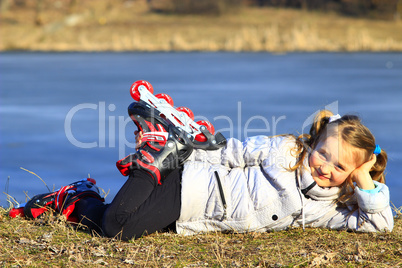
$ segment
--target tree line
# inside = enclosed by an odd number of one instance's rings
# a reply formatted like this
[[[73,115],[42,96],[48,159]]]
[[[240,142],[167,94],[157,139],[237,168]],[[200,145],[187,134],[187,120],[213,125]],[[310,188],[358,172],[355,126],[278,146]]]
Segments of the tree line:
[[[335,12],[346,16],[365,17],[376,19],[389,19],[387,20],[399,19],[402,12],[402,0],[102,0],[110,2],[110,4],[119,4],[123,2],[133,2],[146,1],[149,7],[152,12],[157,12],[179,14],[200,14],[219,15],[230,12],[234,12],[246,6],[253,6],[262,8],[267,7],[289,8],[307,10],[315,10],[325,12]],[[65,7],[71,12],[78,6],[87,0],[60,0],[56,1],[52,0],[0,0],[0,12],[8,11],[13,6],[19,7],[30,6],[34,6],[38,14],[47,8],[50,4],[55,5],[59,5]],[[97,0],[97,2],[101,2],[101,0]]]
[[[361,17],[367,17],[375,19],[398,19],[402,12],[402,0],[147,0],[151,9],[156,12],[166,12],[182,14],[197,14],[201,13],[214,14],[220,14],[238,9],[244,6],[270,7],[287,8],[310,10],[315,10],[325,12],[334,12],[348,16]]]

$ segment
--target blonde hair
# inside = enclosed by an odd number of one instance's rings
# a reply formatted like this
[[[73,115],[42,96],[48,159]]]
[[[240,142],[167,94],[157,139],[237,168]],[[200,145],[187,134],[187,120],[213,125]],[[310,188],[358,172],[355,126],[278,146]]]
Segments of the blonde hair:
[[[303,168],[303,160],[309,155],[308,152],[314,149],[319,142],[330,135],[335,133],[339,135],[343,141],[355,148],[361,150],[363,158],[363,162],[367,162],[371,158],[376,146],[375,138],[367,127],[363,125],[359,117],[354,115],[345,115],[338,119],[332,122],[328,122],[333,113],[327,110],[322,110],[316,115],[310,130],[309,134],[303,134],[296,138],[296,145],[295,152],[298,160],[291,170],[296,171],[294,170]],[[369,173],[372,179],[385,184],[385,169],[387,162],[387,155],[385,151],[381,149],[381,153],[377,155],[376,161]],[[341,191],[342,193],[339,198],[340,201],[345,201],[349,199],[353,193],[353,182],[348,178],[341,187]]]

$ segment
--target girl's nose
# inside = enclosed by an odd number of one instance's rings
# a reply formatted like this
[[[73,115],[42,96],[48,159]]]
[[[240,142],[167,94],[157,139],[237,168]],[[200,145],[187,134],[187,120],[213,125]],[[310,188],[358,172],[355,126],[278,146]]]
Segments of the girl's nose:
[[[331,168],[329,164],[325,162],[320,166],[320,170],[323,175],[326,175],[330,173],[330,168]]]

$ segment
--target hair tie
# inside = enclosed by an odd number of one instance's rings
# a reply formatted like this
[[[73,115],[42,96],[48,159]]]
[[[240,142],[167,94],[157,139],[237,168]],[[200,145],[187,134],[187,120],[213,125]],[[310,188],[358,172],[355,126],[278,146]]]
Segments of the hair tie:
[[[341,117],[339,114],[335,114],[337,115],[333,115],[329,117],[329,123],[333,122],[342,118]]]
[[[376,145],[375,149],[373,153],[373,154],[378,155],[381,153],[381,147],[378,145]]]

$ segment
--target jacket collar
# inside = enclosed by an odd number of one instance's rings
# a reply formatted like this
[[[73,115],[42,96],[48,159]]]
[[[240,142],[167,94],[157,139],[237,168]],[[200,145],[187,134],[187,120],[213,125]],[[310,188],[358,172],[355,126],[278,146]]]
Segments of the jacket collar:
[[[310,198],[321,201],[328,201],[337,199],[339,197],[340,187],[326,187],[326,188],[318,186],[312,176],[310,168],[308,162],[308,155],[304,160],[303,167],[301,171],[300,185],[299,186],[301,191],[305,197]]]

